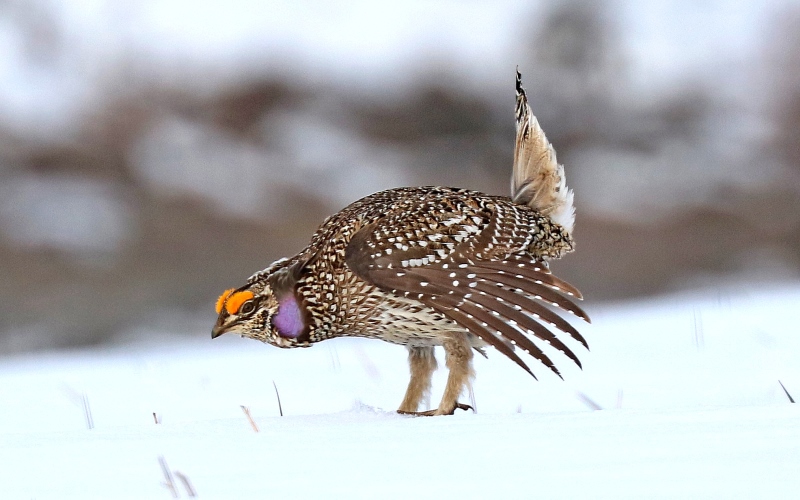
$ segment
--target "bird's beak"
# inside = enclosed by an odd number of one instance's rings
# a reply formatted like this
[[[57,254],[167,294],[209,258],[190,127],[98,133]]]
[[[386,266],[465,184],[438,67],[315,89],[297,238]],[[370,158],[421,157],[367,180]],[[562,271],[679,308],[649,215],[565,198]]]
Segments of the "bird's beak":
[[[226,329],[221,320],[218,320],[214,327],[212,329],[211,336],[212,340],[222,335],[226,332]]]

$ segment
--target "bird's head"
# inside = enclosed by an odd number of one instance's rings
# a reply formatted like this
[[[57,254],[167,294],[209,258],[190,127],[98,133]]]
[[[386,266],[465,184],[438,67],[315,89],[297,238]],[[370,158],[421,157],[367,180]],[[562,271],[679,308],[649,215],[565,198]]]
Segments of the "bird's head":
[[[212,338],[216,338],[226,333],[234,333],[280,347],[296,347],[308,345],[308,326],[307,315],[296,294],[296,282],[290,270],[282,269],[276,272],[254,276],[247,285],[240,288],[225,290],[216,302],[217,321],[212,330]]]

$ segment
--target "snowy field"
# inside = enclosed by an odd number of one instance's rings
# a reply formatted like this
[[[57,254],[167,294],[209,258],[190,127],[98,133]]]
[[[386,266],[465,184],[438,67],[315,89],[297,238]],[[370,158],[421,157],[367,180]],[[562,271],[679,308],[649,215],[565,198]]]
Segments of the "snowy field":
[[[742,287],[672,296],[649,302],[592,310],[594,324],[583,329],[593,351],[579,353],[584,362],[583,372],[563,362],[563,382],[530,359],[538,382],[496,352],[475,361],[478,377],[473,387],[477,414],[461,412],[452,417],[416,418],[394,414],[408,380],[403,348],[369,340],[339,339],[301,350],[281,350],[232,336],[211,341],[209,331],[199,331],[191,342],[173,335],[112,349],[4,358],[0,363],[0,495],[3,499],[90,498],[189,498],[184,478],[198,498],[748,498],[799,498],[800,482],[800,408],[790,403],[778,380],[795,398],[800,397],[800,288],[780,288],[757,293]],[[434,385],[434,403],[438,401],[445,374],[440,371]],[[280,416],[273,381],[278,390],[284,416]],[[166,487],[165,469],[176,491]]]

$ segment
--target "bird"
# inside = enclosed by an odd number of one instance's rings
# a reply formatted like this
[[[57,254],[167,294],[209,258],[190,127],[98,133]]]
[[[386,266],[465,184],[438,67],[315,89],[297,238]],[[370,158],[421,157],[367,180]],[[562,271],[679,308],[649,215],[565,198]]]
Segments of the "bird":
[[[281,348],[308,347],[325,340],[341,337],[358,337],[378,339],[407,347],[410,381],[397,413],[420,416],[451,415],[458,409],[474,411],[472,406],[458,401],[474,380],[473,350],[485,356],[491,346],[537,378],[518,352],[522,350],[562,378],[560,371],[539,345],[549,345],[581,367],[578,357],[560,338],[565,335],[588,349],[587,341],[565,317],[575,316],[590,323],[589,316],[575,302],[584,299],[578,289],[551,273],[548,262],[574,250],[573,230],[575,219],[574,192],[566,186],[565,171],[532,111],[517,68],[516,77],[516,135],[510,197],[451,187],[406,187],[390,189],[364,197],[325,219],[306,247],[293,257],[280,259],[250,277],[243,286],[223,291],[215,306],[218,317],[212,331],[212,339],[231,332]],[[420,411],[419,406],[430,397],[432,375],[438,367],[434,347],[443,346],[448,376],[441,400],[437,408]]]

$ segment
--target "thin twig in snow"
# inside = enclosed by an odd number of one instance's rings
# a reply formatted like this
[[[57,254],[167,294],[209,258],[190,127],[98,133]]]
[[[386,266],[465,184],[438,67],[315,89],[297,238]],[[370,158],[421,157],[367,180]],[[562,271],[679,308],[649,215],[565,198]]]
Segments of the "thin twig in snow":
[[[471,408],[474,414],[478,413],[477,412],[477,404],[476,404],[474,392],[471,384],[469,384],[468,388],[468,392]]]
[[[187,476],[182,473],[178,471],[174,471],[175,476],[181,481],[189,496],[193,498],[197,496],[195,491],[192,486]]]
[[[160,424],[160,421],[158,416],[156,412],[154,412],[152,413],[155,424]]]
[[[780,380],[778,380],[779,383],[781,387],[785,393],[791,403],[795,403],[795,401]]]
[[[90,431],[94,427],[93,420],[87,394],[85,393],[80,393],[67,385],[62,386],[76,404],[80,406],[83,411],[87,427]]]
[[[246,416],[250,424],[255,432],[259,432],[259,430],[250,413],[249,408],[243,405],[239,405]]]
[[[274,387],[278,404],[280,416],[283,416],[283,414],[281,402],[278,390],[275,381],[273,380],[272,382]]]
[[[339,359],[338,352],[335,347],[330,347],[329,352],[331,356],[331,361],[332,369],[335,373],[340,371],[340,364]]]
[[[172,474],[166,463],[164,456],[159,456],[159,463],[163,472],[165,480],[164,485],[169,489],[171,493],[173,498],[178,498],[179,494],[173,480]]]
[[[93,429],[94,425],[91,410],[89,403],[88,397],[85,392],[82,395],[82,404],[87,426],[89,430]]]
[[[576,394],[579,399],[587,406],[593,410],[602,410],[603,408],[589,397],[589,396],[582,392],[578,391]]]
[[[694,314],[694,342],[698,351],[700,351],[704,346],[704,339],[702,318],[700,314],[695,309]]]
[[[365,352],[362,347],[358,345],[354,347],[354,351],[363,368],[369,377],[376,381],[380,380],[381,378],[380,372],[377,366]]]

